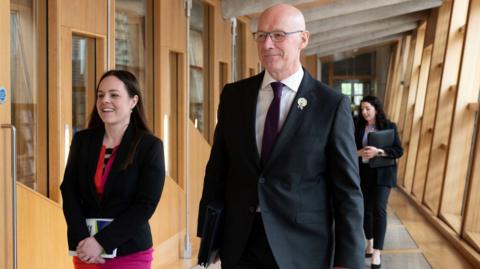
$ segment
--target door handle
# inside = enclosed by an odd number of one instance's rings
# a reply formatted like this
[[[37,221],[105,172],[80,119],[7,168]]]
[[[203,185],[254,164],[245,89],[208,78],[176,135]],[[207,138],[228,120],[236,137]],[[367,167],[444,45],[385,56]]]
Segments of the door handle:
[[[12,141],[12,148],[11,146],[12,154],[12,184],[12,215],[13,249],[13,269],[17,269],[17,209],[16,186],[16,173],[17,175],[16,166],[17,155],[16,140],[16,129],[14,125],[10,124],[0,124],[0,128],[5,129],[11,129]]]

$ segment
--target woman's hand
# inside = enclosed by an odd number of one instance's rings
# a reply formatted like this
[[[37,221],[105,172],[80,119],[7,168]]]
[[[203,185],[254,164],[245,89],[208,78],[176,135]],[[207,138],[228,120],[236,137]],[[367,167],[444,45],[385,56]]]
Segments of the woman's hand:
[[[367,146],[360,150],[359,149],[359,154],[362,158],[367,159],[371,159],[378,156],[385,156],[385,154],[383,150],[372,146]]]
[[[98,243],[94,237],[89,237],[79,242],[79,243],[76,249],[77,255],[79,259],[86,263],[101,263],[101,264],[105,263],[105,261],[100,255],[103,251],[103,247]]]

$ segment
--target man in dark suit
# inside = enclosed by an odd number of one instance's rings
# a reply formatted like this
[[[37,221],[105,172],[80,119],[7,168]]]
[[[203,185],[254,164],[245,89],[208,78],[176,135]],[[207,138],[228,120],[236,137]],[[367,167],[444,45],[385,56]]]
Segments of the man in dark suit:
[[[309,34],[305,29],[305,21],[300,11],[291,5],[279,4],[269,8],[262,13],[258,22],[258,30],[254,35],[261,63],[266,70],[256,76],[225,86],[221,96],[213,145],[206,171],[203,193],[199,210],[198,235],[201,236],[206,205],[220,201],[224,206],[224,218],[220,252],[223,269],[262,269],[266,268],[295,269],[356,268],[364,268],[363,202],[359,181],[353,123],[348,99],[313,78],[301,66],[300,53],[308,43]]]

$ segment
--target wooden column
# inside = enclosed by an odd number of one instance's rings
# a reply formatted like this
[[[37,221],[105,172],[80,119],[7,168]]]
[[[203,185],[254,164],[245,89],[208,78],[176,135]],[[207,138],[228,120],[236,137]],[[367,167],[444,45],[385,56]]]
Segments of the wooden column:
[[[425,101],[425,97],[428,80],[428,75],[430,68],[431,59],[432,51],[432,46],[431,44],[424,48],[418,84],[412,121],[411,126],[410,138],[409,139],[408,154],[405,158],[407,159],[404,182],[404,185],[407,190],[411,190],[413,181],[413,177],[417,154],[419,138],[420,129],[422,122],[422,117]]]
[[[478,118],[477,120],[476,141],[473,155],[473,159],[471,165],[471,171],[469,187],[469,193],[468,198],[466,204],[466,209],[465,220],[463,230],[463,235],[466,240],[475,248],[477,252],[480,252],[480,210],[477,209],[480,204],[480,192],[477,190],[480,190],[480,124],[478,124]],[[477,105],[478,108],[478,102]]]
[[[401,58],[402,42],[399,42],[395,45],[390,62],[389,70],[388,74],[386,91],[385,96],[384,102],[385,112],[388,118],[392,118],[394,104],[396,96],[398,92],[398,85],[397,85],[400,69]]]
[[[415,106],[416,95],[417,91],[420,72],[423,49],[425,38],[426,26],[426,22],[423,22],[420,27],[416,30],[415,43],[415,47],[413,59],[412,72],[410,78],[409,88],[407,100],[406,109],[404,115],[404,127],[401,136],[402,141],[404,150],[404,154],[402,158],[400,158],[398,165],[398,169],[399,185],[405,186],[405,172],[407,157],[408,159],[409,149],[410,134],[411,130]],[[409,182],[406,183],[410,184]]]
[[[449,142],[449,148],[446,166],[444,185],[440,211],[441,217],[445,219],[450,226],[458,233],[460,233],[463,214],[463,210],[467,178],[476,114],[478,106],[469,104],[478,104],[480,84],[480,36],[477,31],[480,25],[480,1],[471,1],[466,36],[464,46],[458,90],[456,95],[451,134]]]
[[[405,75],[410,51],[411,39],[411,35],[403,37],[402,42],[401,59],[399,65],[398,71],[396,72],[398,76],[395,81],[396,89],[394,96],[392,100],[393,104],[392,105],[392,112],[391,120],[396,123],[398,123],[400,116],[400,105],[401,107],[403,97],[405,96],[404,91],[406,90],[405,85],[403,82],[405,79]]]
[[[452,0],[447,0],[438,10],[438,16],[436,24],[436,28],[435,37],[432,55],[432,60],[429,77],[429,81],[426,95],[424,111],[422,118],[422,125],[420,133],[419,147],[416,160],[414,179],[414,183],[412,192],[416,198],[423,201],[423,196],[430,152],[436,113],[440,88],[440,84],[444,69],[443,66],[448,34],[450,17],[452,9]]]
[[[465,32],[469,0],[457,0],[453,2],[453,6],[448,36],[447,49],[445,54],[444,67],[441,83],[436,116],[435,119],[435,125],[433,129],[433,137],[429,161],[424,199],[424,203],[434,214],[438,213],[445,169],[446,160],[449,147],[449,139],[451,127],[455,96],[457,91],[457,81],[459,76],[459,72]]]
[[[411,76],[412,74],[413,63],[415,52],[416,36],[411,35],[411,39],[409,49],[410,50],[405,52],[408,53],[408,57],[404,74],[403,81],[404,86],[402,95],[403,94],[401,103],[399,109],[400,113],[397,124],[398,131],[401,135],[403,132],[405,121],[405,116],[407,108],[408,96],[409,96]]]

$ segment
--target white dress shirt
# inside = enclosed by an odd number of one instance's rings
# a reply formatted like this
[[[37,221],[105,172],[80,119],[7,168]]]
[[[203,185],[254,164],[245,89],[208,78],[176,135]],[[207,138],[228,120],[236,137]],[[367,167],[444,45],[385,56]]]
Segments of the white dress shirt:
[[[266,70],[257,99],[256,114],[256,121],[255,125],[257,149],[260,156],[261,154],[262,143],[265,121],[266,115],[270,105],[274,97],[273,90],[271,86],[271,83],[276,81]],[[303,68],[299,68],[299,70],[287,78],[280,81],[285,85],[282,90],[279,119],[279,129],[280,131],[289,112],[303,77],[304,73]]]

